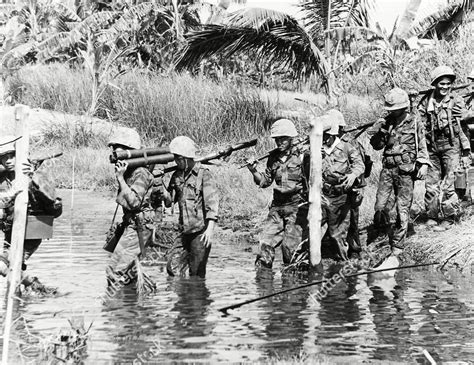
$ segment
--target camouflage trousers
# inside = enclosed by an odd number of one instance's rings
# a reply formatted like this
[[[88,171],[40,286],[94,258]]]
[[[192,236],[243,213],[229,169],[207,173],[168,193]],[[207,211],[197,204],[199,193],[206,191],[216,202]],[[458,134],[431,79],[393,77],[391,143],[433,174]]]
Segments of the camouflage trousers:
[[[197,276],[204,278],[206,274],[206,267],[211,248],[211,246],[205,247],[204,243],[201,240],[203,236],[204,230],[190,234],[181,234],[177,237],[173,246],[167,253],[167,271],[170,276],[186,276],[188,270],[189,272],[189,276]]]
[[[292,263],[292,258],[298,253],[308,249],[309,246],[302,242],[308,237],[308,221],[307,217],[308,211],[308,205],[289,204],[282,206],[272,206],[266,219],[263,225],[263,230],[259,238],[259,251],[257,255],[256,262],[261,264],[266,267],[271,268],[275,257],[275,248],[281,246],[283,261],[285,265]]]
[[[413,199],[414,183],[412,175],[405,172],[401,172],[397,166],[392,168],[383,168],[380,175],[376,197],[374,223],[378,220],[378,216],[387,214],[392,209],[393,203],[392,193],[395,199],[395,205],[397,216],[395,227],[391,241],[391,247],[403,248],[403,242],[407,233],[410,215],[410,211]]]
[[[350,225],[350,215],[351,205],[347,193],[336,196],[328,196],[324,195],[322,201],[322,220],[321,224],[323,225],[327,223],[328,227],[327,233],[329,236],[337,245],[341,259],[348,260],[348,256],[349,246],[347,242],[348,233]]]
[[[129,225],[125,229],[114,251],[111,255],[106,270],[107,279],[114,281],[118,280],[122,276],[130,273],[136,259],[140,254],[140,248],[138,232],[134,226]],[[151,243],[153,231],[149,229],[145,228],[141,231],[143,242],[145,247]]]
[[[455,216],[460,213],[460,206],[458,197],[455,191],[455,187],[454,183],[456,178],[455,173],[458,170],[460,158],[460,149],[459,142],[455,141],[453,146],[450,145],[448,140],[439,140],[433,145],[429,145],[428,149],[430,160],[432,164],[429,168],[426,180],[425,207],[429,218],[435,219],[442,216],[446,217]],[[440,203],[440,196],[442,197]]]

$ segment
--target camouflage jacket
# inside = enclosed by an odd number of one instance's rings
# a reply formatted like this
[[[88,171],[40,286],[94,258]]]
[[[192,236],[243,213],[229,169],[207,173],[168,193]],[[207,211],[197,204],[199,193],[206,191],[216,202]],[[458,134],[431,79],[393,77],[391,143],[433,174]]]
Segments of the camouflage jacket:
[[[341,184],[346,175],[352,173],[359,177],[364,173],[365,167],[361,154],[353,145],[337,138],[329,152],[324,153],[322,164],[323,194],[328,195],[337,195],[342,193],[342,189],[334,194],[329,191],[329,187],[338,188]]]
[[[283,193],[274,190],[272,206],[277,206],[305,202],[307,198],[309,171],[309,151],[293,146],[287,159],[283,161],[279,151],[272,152],[268,158],[265,171],[261,173],[262,177],[260,187],[264,188],[268,187],[274,182],[279,187],[287,192]]]
[[[172,176],[167,190],[174,196],[174,202],[179,204],[179,222],[181,231],[185,234],[190,234],[199,232],[206,228],[206,221],[211,220],[218,221],[218,215],[219,196],[213,176],[210,171],[197,162],[186,178],[183,171],[176,171]]]
[[[136,216],[139,218],[141,224],[145,225],[147,229],[153,229],[153,225],[154,211],[150,203],[150,196],[154,181],[154,177],[150,171],[143,167],[139,167],[131,171],[127,171],[124,177],[127,184],[131,190],[130,192],[124,192],[119,190],[116,199],[116,203],[120,205],[123,209],[124,217],[124,221],[134,227],[133,220]]]
[[[465,127],[461,125],[461,120],[466,111],[466,107],[463,98],[453,93],[448,94],[439,104],[434,98],[434,92],[421,99],[418,108],[425,131],[427,140],[428,149],[431,149],[436,141],[448,139],[450,135],[449,126],[449,120],[451,120],[452,129],[454,133],[453,140],[458,140],[462,150],[470,150],[470,144],[468,139],[463,131]]]
[[[424,128],[424,125],[417,120],[417,117],[411,114],[407,114],[406,118],[398,124],[394,125],[392,120],[388,119],[382,125],[380,130],[372,136],[370,142],[375,150],[379,150],[384,149],[383,158],[383,166],[388,168],[399,167],[402,171],[409,172],[413,171],[415,162],[422,164],[431,164],[429,159]]]

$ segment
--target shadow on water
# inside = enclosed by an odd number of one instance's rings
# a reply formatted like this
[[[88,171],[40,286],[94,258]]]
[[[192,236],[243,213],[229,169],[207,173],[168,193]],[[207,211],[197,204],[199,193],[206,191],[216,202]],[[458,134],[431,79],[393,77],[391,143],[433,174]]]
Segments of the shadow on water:
[[[86,192],[75,192],[71,209],[72,191],[61,191],[66,206],[65,213],[55,223],[54,239],[44,242],[29,263],[29,271],[48,285],[57,286],[61,294],[57,297],[27,297],[19,304],[17,312],[25,319],[16,329],[15,338],[23,340],[32,335],[45,339],[58,333],[60,329],[70,327],[67,320],[74,316],[82,315],[87,323],[92,322],[85,361],[91,364],[148,363],[160,363],[164,361],[234,362],[297,358],[303,354],[311,358],[322,355],[329,363],[370,361],[421,362],[426,361],[421,351],[427,350],[436,361],[466,361],[473,358],[474,349],[472,277],[446,276],[431,269],[414,269],[392,273],[348,278],[335,286],[324,298],[316,299],[320,286],[314,286],[259,301],[229,312],[225,317],[217,308],[319,279],[280,274],[278,269],[256,273],[253,266],[254,258],[245,245],[232,245],[226,242],[215,242],[211,252],[206,279],[171,278],[166,275],[164,260],[158,256],[143,268],[157,283],[157,292],[138,298],[133,289],[127,288],[120,290],[104,303],[99,298],[106,292],[105,269],[107,254],[101,247],[115,207],[113,198]],[[327,270],[333,274],[343,268],[340,264]],[[1,279],[0,294],[4,298],[5,280]],[[13,355],[18,356],[18,349],[13,345]],[[5,310],[3,301],[0,310],[2,316]]]

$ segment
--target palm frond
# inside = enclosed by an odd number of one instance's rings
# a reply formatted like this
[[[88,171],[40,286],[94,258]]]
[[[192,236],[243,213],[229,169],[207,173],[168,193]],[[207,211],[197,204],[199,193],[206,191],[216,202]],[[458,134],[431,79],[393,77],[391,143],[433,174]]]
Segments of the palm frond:
[[[63,3],[61,2],[53,2],[52,6],[58,16],[62,18],[64,21],[81,22],[82,20],[76,12]]]
[[[399,20],[398,25],[394,32],[394,36],[399,38],[404,39],[406,34],[409,30],[414,21],[418,11],[421,4],[421,0],[410,0],[406,7],[402,16]]]
[[[270,27],[268,22],[257,29],[248,27],[233,27],[217,25],[206,25],[203,30],[189,34],[187,38],[188,44],[176,65],[178,70],[197,65],[202,60],[217,55],[224,57],[229,57],[235,54],[252,52],[273,65],[292,70],[299,77],[308,77],[314,73],[321,76],[325,79],[330,70],[320,50],[315,46],[310,37],[298,24],[293,18],[293,21],[282,24],[274,24]]]
[[[422,38],[433,32],[437,33],[438,36],[442,38],[447,35],[450,35],[467,17],[473,10],[473,0],[455,0],[436,12],[420,20],[411,27],[407,32],[407,38],[415,36]]]
[[[261,8],[246,8],[234,12],[230,14],[225,22],[228,26],[237,27],[244,27],[248,28],[261,29],[263,24],[268,23],[284,23],[290,21],[295,21],[293,17],[285,13],[274,10]]]
[[[357,26],[350,26],[348,27],[339,27],[331,29],[329,32],[325,31],[325,33],[329,35],[331,39],[335,39],[338,41],[356,39],[365,38],[365,40],[371,41],[385,38],[380,34],[376,30],[369,28]]]
[[[34,41],[29,41],[31,42],[24,43],[12,49],[4,54],[1,61],[2,67],[9,70],[15,69],[19,67],[22,61],[27,54],[35,50],[36,45]]]

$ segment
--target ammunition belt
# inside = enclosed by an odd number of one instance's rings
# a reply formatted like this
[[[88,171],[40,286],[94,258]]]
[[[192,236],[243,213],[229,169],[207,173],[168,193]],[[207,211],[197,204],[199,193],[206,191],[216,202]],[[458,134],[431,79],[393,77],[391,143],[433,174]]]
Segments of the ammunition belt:
[[[391,168],[396,167],[403,164],[414,163],[415,159],[415,155],[414,153],[410,154],[409,152],[405,152],[405,153],[394,155],[384,155],[383,162],[383,167],[387,168]]]

